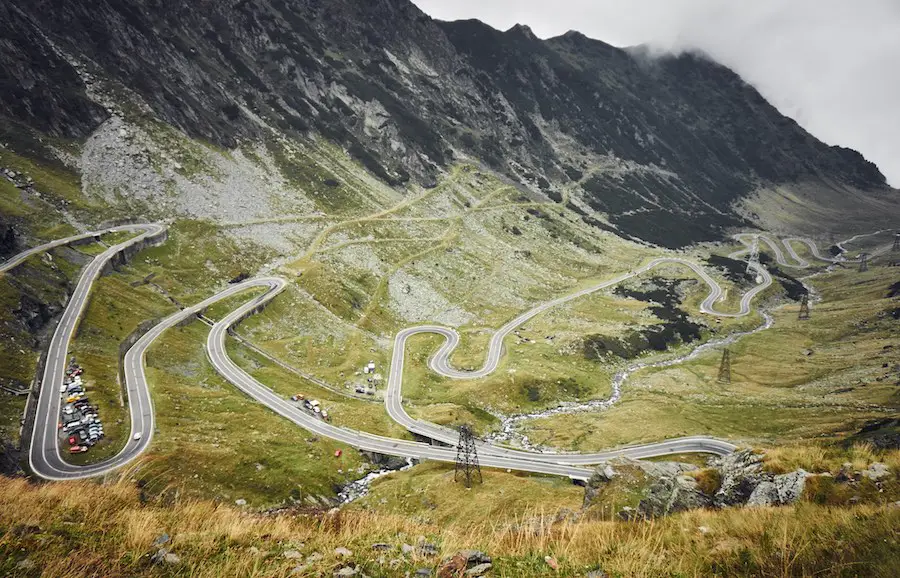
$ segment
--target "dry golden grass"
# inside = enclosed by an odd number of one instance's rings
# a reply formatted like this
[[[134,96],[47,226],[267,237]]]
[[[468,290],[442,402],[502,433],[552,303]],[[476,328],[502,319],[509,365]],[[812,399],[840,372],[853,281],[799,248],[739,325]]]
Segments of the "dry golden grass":
[[[863,470],[874,462],[883,462],[895,472],[900,471],[900,450],[877,451],[868,444],[858,443],[846,449],[832,445],[819,445],[807,443],[795,443],[765,449],[764,466],[766,470],[777,474],[789,472],[801,468],[814,473],[837,473],[844,463],[850,463],[854,470]]]
[[[512,523],[424,524],[407,517],[364,511],[332,513],[261,515],[210,501],[174,499],[143,504],[128,475],[109,483],[73,482],[34,485],[23,479],[0,478],[0,575],[41,575],[61,578],[79,576],[289,576],[300,561],[284,557],[285,550],[324,554],[323,559],[293,576],[328,575],[346,563],[333,554],[334,547],[343,546],[355,551],[351,561],[369,576],[397,576],[420,567],[436,568],[438,558],[404,557],[396,550],[401,543],[414,543],[419,535],[437,544],[442,557],[463,548],[480,548],[494,557],[493,576],[542,576],[551,574],[543,556],[554,556],[560,563],[559,575],[578,576],[595,567],[617,576],[703,576],[714,575],[795,576],[892,576],[900,555],[900,507],[865,505],[842,509],[805,504],[796,507],[690,512],[651,522],[556,521],[555,514],[522,516]],[[161,568],[150,563],[154,540],[164,532],[172,536],[167,548],[178,555],[181,561]],[[383,554],[370,549],[376,541],[394,545],[382,565],[377,559]],[[36,566],[29,571],[18,565],[26,557]],[[391,568],[391,559],[403,560]]]

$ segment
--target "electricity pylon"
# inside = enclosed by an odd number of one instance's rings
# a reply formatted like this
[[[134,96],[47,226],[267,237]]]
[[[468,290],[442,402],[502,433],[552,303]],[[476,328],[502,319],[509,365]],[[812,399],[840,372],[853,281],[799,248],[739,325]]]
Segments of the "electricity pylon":
[[[891,251],[891,258],[889,264],[890,267],[900,266],[900,234],[895,234]]]
[[[730,349],[724,349],[717,380],[720,383],[727,384],[731,384],[731,362]]]
[[[471,488],[472,482],[476,475],[478,483],[482,483],[482,477],[475,444],[475,440],[471,428],[466,424],[459,426],[459,439],[457,450],[456,464],[454,477],[454,481],[458,481],[462,475],[466,488]]]
[[[759,240],[758,236],[754,236],[753,241],[748,257],[746,272],[749,274],[754,269],[754,265],[759,265]]]
[[[809,304],[808,295],[804,294],[801,300],[799,314],[799,319],[803,320],[805,319],[809,319],[810,315],[810,311]]]
[[[900,253],[900,234],[895,234],[894,236],[892,249],[891,251],[895,253]]]
[[[869,253],[861,253],[860,256],[859,272],[864,272],[868,271],[868,259]]]

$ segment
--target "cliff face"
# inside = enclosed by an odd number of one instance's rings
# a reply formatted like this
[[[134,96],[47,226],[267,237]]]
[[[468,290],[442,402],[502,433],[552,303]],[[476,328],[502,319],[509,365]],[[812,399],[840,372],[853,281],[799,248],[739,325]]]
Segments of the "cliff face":
[[[32,0],[0,5],[0,114],[56,136],[83,137],[105,118],[104,111],[90,100],[71,61],[137,95],[160,118],[191,135],[226,147],[265,136],[271,126],[290,136],[317,133],[339,143],[381,179],[395,186],[411,181],[427,185],[459,155],[474,157],[553,201],[565,195],[583,214],[604,213],[623,232],[657,242],[680,244],[715,237],[724,228],[742,223],[730,206],[757,187],[815,178],[863,189],[885,189],[885,178],[856,152],[825,145],[779,113],[733,72],[699,55],[653,57],[641,49],[621,50],[574,32],[543,42],[522,26],[502,33],[476,21],[442,22],[432,20],[407,0],[340,1],[300,0],[99,0],[88,3],[72,0]]]

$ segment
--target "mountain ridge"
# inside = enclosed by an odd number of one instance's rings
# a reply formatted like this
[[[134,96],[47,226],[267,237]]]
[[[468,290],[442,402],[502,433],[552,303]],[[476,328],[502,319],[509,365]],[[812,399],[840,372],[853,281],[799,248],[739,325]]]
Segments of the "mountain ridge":
[[[574,32],[541,41],[524,25],[501,32],[475,20],[448,22],[431,19],[408,0],[383,0],[365,4],[303,0],[243,0],[226,4],[178,2],[165,5],[155,0],[103,0],[88,7],[70,0],[1,6],[0,40],[5,46],[0,116],[17,119],[51,135],[84,138],[103,122],[103,112],[86,94],[68,60],[83,61],[92,75],[103,77],[133,93],[157,117],[195,138],[229,149],[248,141],[264,140],[272,127],[290,139],[319,134],[343,147],[377,177],[392,187],[433,186],[438,175],[459,159],[475,158],[541,198],[569,203],[595,221],[607,221],[624,234],[671,247],[720,238],[727,230],[752,224],[734,207],[759,189],[808,181],[823,187],[894,195],[876,166],[851,149],[828,147],[770,105],[755,89],[729,69],[695,53],[654,57],[639,48],[621,49]]]

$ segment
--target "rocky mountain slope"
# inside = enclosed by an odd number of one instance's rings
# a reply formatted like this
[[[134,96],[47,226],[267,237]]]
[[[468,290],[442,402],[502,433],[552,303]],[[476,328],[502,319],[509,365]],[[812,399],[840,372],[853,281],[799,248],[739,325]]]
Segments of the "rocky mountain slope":
[[[315,133],[342,146],[380,180],[393,187],[430,186],[456,159],[472,158],[507,176],[533,196],[566,203],[596,226],[611,224],[623,234],[671,246],[718,237],[726,227],[744,226],[756,216],[738,206],[758,190],[812,183],[841,197],[872,199],[882,203],[897,199],[876,167],[854,151],[825,145],[780,113],[731,71],[699,55],[654,57],[643,49],[622,50],[573,32],[544,42],[520,25],[502,33],[476,21],[435,22],[407,0],[360,2],[304,0],[238,0],[226,2],[103,0],[86,4],[72,0],[37,0],[0,5],[0,117],[21,122],[50,136],[84,140],[110,115],[110,106],[97,104],[96,83],[109,87],[104,99],[117,101],[127,113],[133,105],[194,138],[228,150],[278,137],[302,141]]]

